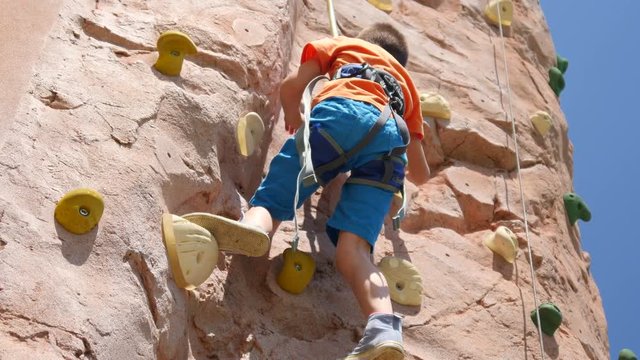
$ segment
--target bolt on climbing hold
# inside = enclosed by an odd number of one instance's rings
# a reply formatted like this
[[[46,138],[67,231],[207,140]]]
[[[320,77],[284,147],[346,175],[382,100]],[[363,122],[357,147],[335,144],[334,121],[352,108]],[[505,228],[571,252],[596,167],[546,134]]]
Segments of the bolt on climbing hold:
[[[250,156],[261,143],[265,130],[264,124],[260,116],[254,112],[250,112],[238,120],[236,135],[240,153],[244,156]]]
[[[59,201],[55,208],[54,215],[55,219],[68,231],[75,234],[84,234],[90,231],[97,225],[100,220],[104,210],[104,205],[102,197],[97,191],[87,188],[79,188],[66,193]]]
[[[171,271],[175,282],[178,287],[190,290],[195,288],[207,280],[217,264],[218,256],[218,245],[216,240],[208,230],[179,216],[166,213],[162,217],[162,225],[163,239]]]
[[[549,302],[542,304],[538,307],[539,314],[541,322],[541,326],[542,332],[552,337],[555,332],[560,326],[562,322],[562,314],[559,308],[554,304]],[[531,311],[530,317],[536,326],[538,326],[537,319],[536,311],[535,309]]]
[[[545,136],[548,132],[552,126],[552,121],[551,117],[547,112],[543,111],[538,111],[531,115],[530,120],[534,127],[540,135]]]
[[[561,93],[565,86],[565,82],[563,74],[561,70],[556,67],[551,67],[549,70],[549,84],[555,94],[559,97]]]
[[[389,288],[390,296],[392,300],[402,305],[415,306],[420,306],[422,301],[422,289],[423,291],[422,277],[416,267],[409,261],[397,257],[387,256],[382,258],[378,266],[387,281]]]
[[[569,64],[568,59],[565,58],[559,55],[557,55],[556,58],[556,68],[558,68],[561,72],[563,74],[567,71]]]
[[[625,348],[619,352],[618,360],[638,360],[637,356],[636,355],[632,350]]]
[[[390,0],[368,0],[368,2],[380,10],[389,13],[392,11],[392,1]]]
[[[483,241],[484,245],[486,246],[495,253],[503,257],[508,263],[513,263],[517,255],[518,247],[518,243],[516,235],[508,228],[504,226],[499,226],[494,233],[489,234]]]
[[[197,53],[197,47],[187,35],[181,32],[173,30],[162,33],[157,41],[157,48],[159,53],[159,57],[154,66],[159,72],[169,76],[179,76],[182,68],[184,57],[187,55],[192,55]]]
[[[276,280],[279,286],[284,290],[293,294],[299,294],[303,292],[312,279],[315,271],[315,262],[311,255],[305,252],[299,250],[295,250],[290,247],[283,252],[283,263],[282,268],[278,275]]]
[[[491,0],[485,7],[484,13],[491,24],[495,25],[499,25],[500,23],[504,26],[511,26],[512,21],[513,17],[513,4],[511,0]]]
[[[591,213],[588,207],[582,198],[578,195],[570,192],[563,195],[564,206],[571,225],[573,225],[580,219],[586,222],[590,221],[591,217]]]
[[[450,106],[447,100],[441,95],[434,92],[427,92],[420,95],[421,109],[423,116],[432,117],[445,120],[450,120],[451,116],[451,111]]]

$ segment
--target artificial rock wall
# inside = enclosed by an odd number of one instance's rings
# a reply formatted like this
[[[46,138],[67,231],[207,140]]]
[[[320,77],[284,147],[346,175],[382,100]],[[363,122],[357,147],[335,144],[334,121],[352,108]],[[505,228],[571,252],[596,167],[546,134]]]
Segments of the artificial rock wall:
[[[361,334],[364,320],[349,289],[333,268],[334,249],[322,229],[337,199],[340,183],[334,182],[300,209],[302,248],[313,253],[317,266],[315,277],[303,295],[285,294],[273,280],[293,230],[292,223],[284,223],[267,258],[222,257],[209,280],[190,293],[175,286],[162,244],[160,214],[204,211],[239,219],[269,162],[286,137],[279,111],[278,83],[297,63],[303,43],[329,34],[325,0],[165,0],[60,0],[15,2],[3,0],[3,60],[3,92],[0,146],[0,359],[335,359],[349,352]],[[422,187],[410,186],[410,211],[399,233],[385,225],[374,256],[396,255],[417,265],[425,281],[421,308],[393,305],[404,317],[404,336],[409,359],[541,359],[537,332],[529,318],[534,302],[510,118],[506,115],[511,101],[517,129],[538,301],[553,301],[563,312],[564,322],[552,338],[543,334],[545,359],[607,359],[608,347],[605,318],[598,290],[589,271],[589,255],[581,250],[579,227],[568,224],[561,196],[572,189],[572,147],[559,101],[548,85],[547,71],[557,56],[540,6],[536,0],[515,0],[514,22],[502,43],[498,29],[483,18],[484,0],[393,1],[394,10],[388,15],[363,0],[334,0],[340,32],[352,36],[373,21],[391,21],[405,33],[412,48],[409,69],[420,91],[438,91],[451,103],[452,117],[425,136],[433,178]],[[99,226],[84,236],[70,234],[54,221],[53,212],[59,198],[76,187],[93,187],[105,197],[105,211]],[[151,67],[158,55],[154,48],[159,34],[174,28],[190,35],[199,53],[186,60],[180,77],[166,77]],[[253,156],[241,157],[234,137],[237,119],[250,110],[261,115],[267,129],[263,144]],[[499,225],[509,226],[518,236],[520,252],[513,266],[487,249],[481,241]],[[551,113],[554,128],[544,137],[534,131],[528,117],[539,109]],[[503,54],[507,57],[510,93],[507,89]]]

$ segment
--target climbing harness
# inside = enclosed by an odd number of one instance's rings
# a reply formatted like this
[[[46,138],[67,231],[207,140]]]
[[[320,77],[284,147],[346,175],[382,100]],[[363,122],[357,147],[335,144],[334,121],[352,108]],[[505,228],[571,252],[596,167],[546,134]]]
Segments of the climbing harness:
[[[533,262],[527,215],[527,211],[524,192],[522,182],[520,159],[515,120],[513,116],[513,111],[511,99],[511,91],[509,81],[509,73],[504,42],[503,28],[501,16],[501,12],[499,8],[499,2],[495,3],[498,19],[498,24],[502,47],[503,60],[505,69],[505,75],[507,87],[507,96],[509,108],[508,116],[511,120],[515,151],[518,180],[521,199],[521,203],[523,210],[523,217],[525,233],[525,237],[527,241],[528,253],[530,267],[532,280],[532,285],[535,309],[536,325],[537,323],[541,354],[541,359],[544,360],[544,345],[542,335],[542,330],[536,285],[536,280],[535,271],[533,267]]]
[[[364,184],[380,188],[393,192],[401,192],[403,199],[403,205],[392,219],[394,229],[398,229],[400,220],[404,217],[406,200],[404,194],[404,161],[402,157],[409,142],[409,131],[405,122],[395,109],[404,110],[404,101],[402,92],[396,80],[388,73],[371,67],[366,64],[347,64],[337,71],[334,79],[350,78],[355,77],[375,81],[380,84],[387,95],[390,99],[389,104],[385,106],[377,120],[366,135],[350,150],[344,151],[332,137],[317,124],[310,124],[310,114],[313,89],[320,80],[330,80],[324,75],[314,78],[307,86],[303,94],[304,114],[304,124],[295,134],[296,145],[300,159],[301,169],[297,178],[296,192],[294,198],[294,225],[296,229],[292,246],[295,250],[298,241],[296,209],[298,203],[300,186],[310,186],[314,184],[325,185],[341,172],[345,172],[347,162],[370,142],[384,126],[389,119],[394,119],[401,135],[404,145],[394,148],[386,154],[379,157],[357,168],[351,169],[351,174],[346,183]]]
[[[404,95],[401,87],[395,78],[390,74],[383,70],[374,68],[365,63],[361,64],[347,64],[340,67],[334,76],[333,80],[347,78],[357,78],[366,79],[378,83],[382,88],[389,99],[389,105],[396,114],[404,115],[405,106]]]

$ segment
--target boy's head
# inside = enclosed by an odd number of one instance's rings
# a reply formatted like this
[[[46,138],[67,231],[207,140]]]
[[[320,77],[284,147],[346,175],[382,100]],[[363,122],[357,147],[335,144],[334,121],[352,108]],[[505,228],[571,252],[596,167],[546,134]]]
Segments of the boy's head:
[[[402,66],[406,66],[408,61],[408,47],[404,35],[389,23],[374,23],[374,24],[362,30],[356,37],[377,45],[381,47],[391,54]]]

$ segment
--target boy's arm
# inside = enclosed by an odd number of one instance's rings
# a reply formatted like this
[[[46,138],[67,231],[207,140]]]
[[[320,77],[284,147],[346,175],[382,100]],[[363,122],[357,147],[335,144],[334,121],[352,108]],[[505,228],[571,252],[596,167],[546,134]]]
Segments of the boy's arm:
[[[421,185],[427,182],[430,176],[430,171],[423,149],[422,141],[413,134],[411,136],[411,140],[407,148],[408,165],[407,178],[408,180],[417,185]]]
[[[307,84],[316,77],[323,74],[320,65],[316,60],[312,59],[301,64],[297,71],[288,75],[283,81],[280,88],[280,99],[284,114],[285,128],[291,135],[302,125],[302,117],[300,111],[300,102],[302,98],[302,94]]]

